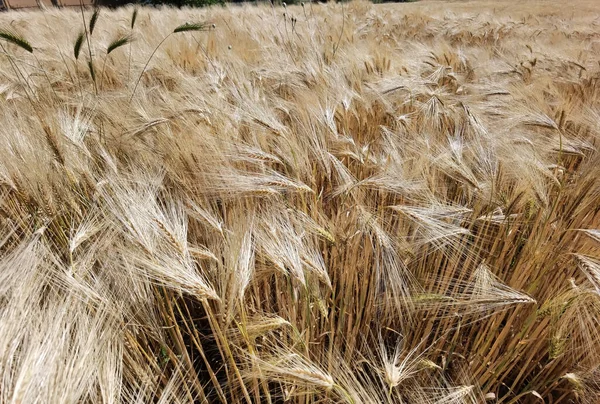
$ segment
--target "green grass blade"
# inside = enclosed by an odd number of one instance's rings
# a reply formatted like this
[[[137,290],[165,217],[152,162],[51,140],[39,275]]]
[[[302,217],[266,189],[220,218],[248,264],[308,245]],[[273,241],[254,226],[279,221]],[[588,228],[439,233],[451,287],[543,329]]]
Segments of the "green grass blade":
[[[99,16],[100,10],[99,8],[96,8],[93,13],[89,23],[89,30],[90,36],[92,35],[97,22]]]
[[[29,42],[17,33],[3,29],[0,29],[0,37],[8,42],[13,44],[29,52],[29,53],[33,53],[33,48]]]
[[[206,24],[202,23],[185,23],[175,28],[173,32],[174,33],[193,31],[202,31],[206,29]]]
[[[133,30],[134,27],[137,19],[138,12],[138,8],[135,8],[133,11],[132,17],[131,20],[131,29]]]
[[[108,45],[107,50],[107,55],[109,54],[120,47],[132,42],[132,38],[130,35],[126,35],[118,38],[114,40]]]
[[[74,46],[74,55],[76,60],[77,60],[80,54],[81,48],[85,37],[84,32],[80,32],[80,33],[76,39]]]

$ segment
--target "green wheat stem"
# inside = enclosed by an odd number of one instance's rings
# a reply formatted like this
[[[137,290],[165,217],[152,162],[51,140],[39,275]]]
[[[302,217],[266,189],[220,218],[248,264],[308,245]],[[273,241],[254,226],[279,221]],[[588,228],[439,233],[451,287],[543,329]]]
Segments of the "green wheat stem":
[[[91,45],[85,18],[83,2],[83,0],[80,0],[80,8],[85,34],[86,41],[88,46],[88,51],[90,60],[89,61],[90,71],[93,81],[96,95],[98,94],[98,90],[96,82],[94,77],[93,70],[93,58],[91,49]]]
[[[101,72],[100,89],[102,89],[104,79],[105,67],[109,56],[112,52],[121,47],[127,44],[130,44],[132,40],[130,36],[121,36],[111,42],[108,46],[106,51],[106,55],[104,59],[102,68]]]
[[[130,104],[134,96],[137,88],[146,69],[150,61],[153,57],[161,45],[172,35],[177,33],[197,31],[201,31],[205,29],[206,25],[202,23],[185,23],[178,26],[161,41],[154,49],[143,68],[137,80],[129,100]]]
[[[154,49],[150,56],[146,62],[137,80],[129,100],[130,104],[135,94],[137,88],[146,69],[154,55],[162,44],[173,34],[173,32],[169,34],[168,34]]]

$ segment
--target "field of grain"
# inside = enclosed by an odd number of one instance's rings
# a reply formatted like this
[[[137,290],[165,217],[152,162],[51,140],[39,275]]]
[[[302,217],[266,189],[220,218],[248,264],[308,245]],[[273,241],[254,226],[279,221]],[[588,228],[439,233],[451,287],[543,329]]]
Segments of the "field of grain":
[[[280,7],[244,5],[195,10],[154,9],[17,11],[0,14],[0,403],[432,403],[596,403],[600,402],[600,8],[596,2],[523,1],[517,2],[429,2],[377,5],[361,2]]]

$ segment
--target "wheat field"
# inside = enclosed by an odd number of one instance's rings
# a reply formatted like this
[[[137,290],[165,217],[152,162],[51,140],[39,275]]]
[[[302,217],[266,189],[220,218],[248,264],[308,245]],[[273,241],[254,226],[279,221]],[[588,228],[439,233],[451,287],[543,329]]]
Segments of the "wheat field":
[[[378,5],[360,2],[286,6],[252,5],[191,9],[49,10],[0,14],[0,403],[426,403],[600,403],[600,5],[595,2],[426,2]]]

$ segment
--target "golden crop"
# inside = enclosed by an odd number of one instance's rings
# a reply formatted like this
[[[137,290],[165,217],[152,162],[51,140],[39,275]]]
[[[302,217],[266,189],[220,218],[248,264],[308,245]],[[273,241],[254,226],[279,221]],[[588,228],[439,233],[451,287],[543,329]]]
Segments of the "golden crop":
[[[0,23],[0,403],[158,402],[261,403],[596,403],[600,401],[600,8],[597,2],[523,1],[519,2],[428,2],[378,5],[362,2],[286,6],[252,5],[191,9],[53,10],[3,13]]]

